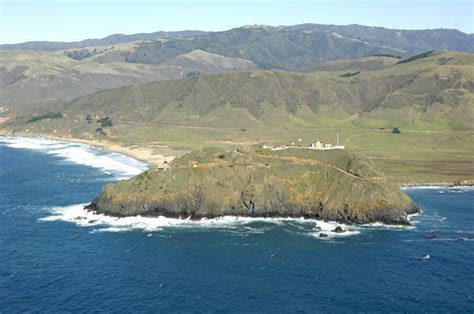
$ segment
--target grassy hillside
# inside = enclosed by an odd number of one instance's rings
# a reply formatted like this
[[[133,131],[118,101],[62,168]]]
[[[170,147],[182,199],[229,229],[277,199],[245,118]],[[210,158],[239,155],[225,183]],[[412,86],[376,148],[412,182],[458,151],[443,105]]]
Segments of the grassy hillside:
[[[100,90],[114,87],[175,78],[185,77],[191,73],[206,73],[243,71],[257,68],[252,62],[239,59],[228,58],[203,52],[194,52],[190,54],[178,57],[166,64],[158,65],[152,65],[117,62],[121,60],[111,60],[125,51],[133,50],[133,44],[128,44],[109,47],[95,47],[73,50],[76,55],[91,55],[79,61],[66,56],[63,51],[55,53],[32,51],[0,51],[0,107],[9,108],[22,107],[36,103],[53,102],[61,102]],[[105,54],[112,62],[104,63],[98,62]],[[72,54],[72,50],[67,53]]]
[[[433,54],[429,57],[387,67],[377,71],[362,71],[346,78],[345,71],[304,73],[266,71],[229,74],[205,75],[195,78],[155,82],[102,91],[76,99],[54,110],[65,113],[67,118],[63,121],[73,129],[83,127],[87,115],[109,117],[115,122],[156,126],[161,125],[249,128],[253,127],[320,128],[326,127],[353,128],[390,128],[397,127],[420,130],[472,130],[474,90],[474,55],[448,52]],[[84,123],[71,123],[73,119]]]
[[[382,69],[386,67],[391,66],[399,62],[400,58],[390,56],[386,55],[379,55],[375,56],[364,57],[354,60],[340,60],[323,63],[319,63],[310,67],[305,71],[354,71],[352,72],[361,71],[373,71]]]

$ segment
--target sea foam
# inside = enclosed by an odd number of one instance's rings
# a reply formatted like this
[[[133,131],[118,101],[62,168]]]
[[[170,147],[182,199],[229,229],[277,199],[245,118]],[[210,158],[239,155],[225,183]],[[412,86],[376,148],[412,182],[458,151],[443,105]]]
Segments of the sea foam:
[[[126,156],[120,154],[102,151],[89,145],[62,141],[50,140],[39,138],[9,137],[0,137],[0,145],[4,145],[11,148],[26,149],[38,151],[55,156],[65,161],[73,163],[87,166],[99,169],[106,174],[112,175],[118,179],[125,179],[131,177],[140,173],[148,168],[147,164]]]
[[[401,190],[407,191],[405,190],[435,190],[446,189],[447,187],[448,186],[438,185],[420,185],[418,186],[403,186],[402,185]]]
[[[312,219],[296,218],[271,218],[228,216],[209,219],[205,218],[197,220],[172,218],[168,218],[163,216],[155,217],[144,217],[140,216],[122,217],[113,217],[88,211],[84,209],[85,204],[77,204],[69,206],[47,208],[51,215],[40,219],[40,221],[61,221],[70,222],[82,227],[88,227],[92,228],[91,233],[104,232],[123,232],[137,230],[147,232],[157,232],[166,229],[200,228],[207,229],[215,228],[242,233],[255,234],[264,233],[270,229],[263,225],[277,225],[283,227],[286,225],[289,227],[299,226],[297,234],[307,235],[319,238],[321,233],[327,234],[327,239],[350,236],[360,234],[364,227],[346,225],[335,222],[321,221]],[[333,231],[337,226],[341,226],[346,231],[343,233],[337,233]]]

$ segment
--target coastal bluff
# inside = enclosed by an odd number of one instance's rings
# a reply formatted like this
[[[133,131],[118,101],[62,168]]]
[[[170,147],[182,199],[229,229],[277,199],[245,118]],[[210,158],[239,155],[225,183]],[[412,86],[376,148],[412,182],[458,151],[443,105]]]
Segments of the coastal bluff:
[[[162,168],[152,168],[130,179],[107,185],[102,189],[99,196],[86,206],[87,210],[108,215],[121,217],[138,215],[151,217],[160,216],[196,219],[217,217],[226,215],[256,217],[300,217],[359,224],[377,222],[392,224],[409,224],[407,216],[418,211],[411,199],[396,185],[386,180],[382,172],[368,159],[350,150],[321,151],[305,148],[289,148],[278,152],[256,146],[246,146],[231,150],[212,148],[195,151],[174,160]]]

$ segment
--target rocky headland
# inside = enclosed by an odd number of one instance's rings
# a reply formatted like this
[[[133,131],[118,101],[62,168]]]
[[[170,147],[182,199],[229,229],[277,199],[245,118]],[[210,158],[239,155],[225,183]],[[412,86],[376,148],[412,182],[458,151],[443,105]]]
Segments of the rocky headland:
[[[337,221],[343,223],[363,223],[380,222],[390,224],[409,224],[407,216],[418,211],[411,199],[401,191],[399,187],[385,179],[382,172],[368,159],[350,150],[339,150],[323,151],[301,148],[291,148],[280,151],[274,151],[256,146],[249,146],[227,151],[211,148],[192,152],[160,167],[156,167],[130,179],[106,185],[96,199],[86,207],[90,211],[119,217],[140,215],[198,219],[230,215],[235,216],[266,217],[299,217]]]

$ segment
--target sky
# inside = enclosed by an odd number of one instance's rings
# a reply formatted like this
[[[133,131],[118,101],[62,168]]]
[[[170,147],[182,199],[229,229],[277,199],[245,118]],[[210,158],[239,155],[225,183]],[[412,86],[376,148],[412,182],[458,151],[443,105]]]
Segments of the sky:
[[[322,1],[312,0],[176,0],[94,0],[0,0],[0,44],[42,40],[55,41],[75,41],[91,38],[99,38],[118,33],[129,34],[144,32],[188,30],[222,31],[248,24],[291,25],[306,23],[333,24],[341,25],[358,24],[391,28],[410,29],[453,28],[466,33],[473,33],[474,9],[474,0],[440,0],[436,1],[420,0],[326,0]]]

